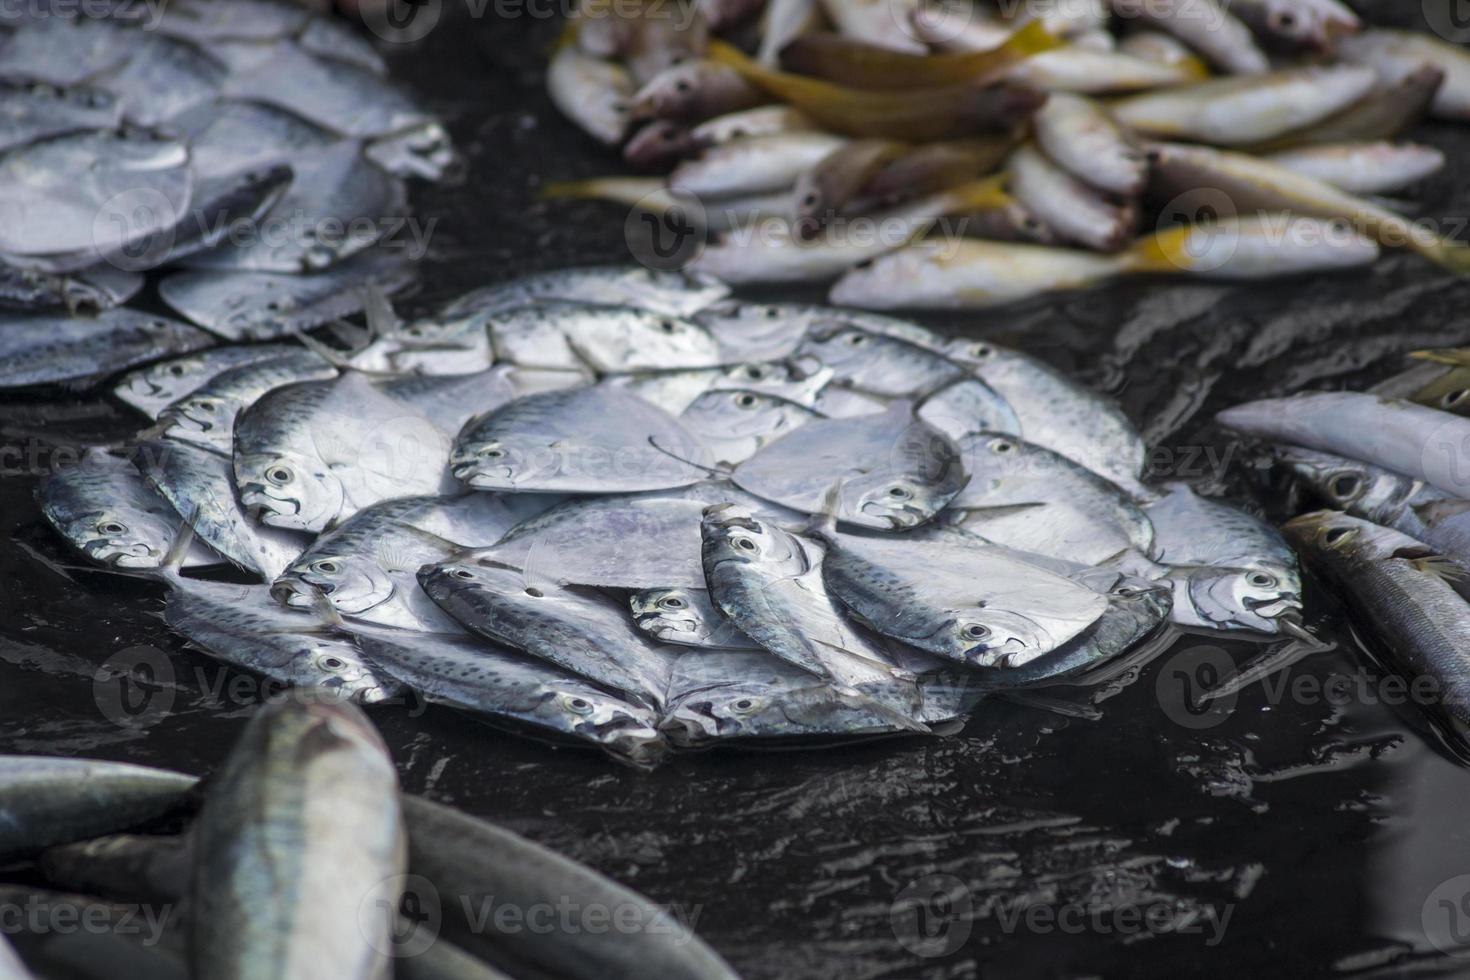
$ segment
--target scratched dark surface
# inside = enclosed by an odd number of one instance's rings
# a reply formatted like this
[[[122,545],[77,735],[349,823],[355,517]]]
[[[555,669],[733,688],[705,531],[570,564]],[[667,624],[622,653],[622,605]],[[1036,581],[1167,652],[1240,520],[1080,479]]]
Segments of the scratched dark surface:
[[[401,767],[404,786],[519,830],[657,898],[696,913],[698,930],[748,978],[1316,976],[1354,974],[1417,976],[1456,971],[1463,961],[1438,957],[1433,939],[1456,951],[1439,898],[1465,895],[1439,883],[1470,872],[1470,775],[1423,734],[1418,714],[1382,704],[1379,670],[1347,631],[1336,600],[1308,581],[1308,623],[1342,647],[1293,667],[1288,686],[1258,686],[1206,717],[1180,708],[1201,664],[1259,653],[1253,642],[1183,638],[1084,718],[1008,703],[986,703],[960,735],[940,740],[905,739],[815,751],[727,751],[683,758],[649,775],[618,768],[589,753],[517,739],[443,709],[415,716],[396,706],[372,711]],[[1404,350],[1470,341],[1470,288],[1412,257],[1390,256],[1369,271],[1258,286],[1133,282],[985,316],[928,318],[934,327],[1021,346],[1117,395],[1157,448],[1157,470],[1214,484],[1225,460],[1233,493],[1256,488],[1245,462],[1207,421],[1215,410],[1252,397],[1315,387],[1360,386],[1394,370]],[[36,442],[6,436],[6,477],[0,484],[0,571],[0,751],[90,755],[210,773],[251,711],[220,686],[248,682],[185,648],[159,621],[160,589],[66,567],[73,561],[42,525],[30,494],[47,457],[27,458]],[[472,166],[463,186],[416,189],[417,214],[435,222],[419,305],[519,272],[625,258],[621,210],[609,206],[539,202],[539,182],[612,171],[619,163],[554,114],[539,77],[556,25],[543,17],[467,17],[456,0],[445,0],[446,19],[418,45],[388,50],[394,72],[448,119]],[[46,428],[57,442],[122,437],[135,423],[105,396],[48,392],[4,400],[0,413],[6,431]],[[103,708],[120,694],[114,681],[93,682],[108,657],[140,644],[167,652],[175,678],[144,691],[171,709],[146,728],[113,725]],[[1426,215],[1470,215],[1470,191],[1455,164],[1419,194]],[[936,873],[958,895],[908,906],[906,887]],[[1431,125],[1418,136],[1470,160],[1465,132]],[[1332,679],[1355,681],[1341,702],[1309,693]],[[1146,910],[1179,932],[1141,932],[1133,909]]]

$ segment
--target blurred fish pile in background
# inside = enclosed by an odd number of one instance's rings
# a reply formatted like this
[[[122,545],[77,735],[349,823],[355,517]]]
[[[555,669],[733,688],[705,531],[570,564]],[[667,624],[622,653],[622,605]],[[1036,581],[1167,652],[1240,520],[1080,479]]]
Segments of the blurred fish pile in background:
[[[590,267],[537,274],[472,291],[422,319],[401,322],[381,296],[370,301],[371,336],[347,349],[301,334],[299,343],[232,345],[160,359],[121,377],[112,390],[152,423],[121,446],[99,447],[37,488],[45,518],[91,561],[130,574],[161,575],[169,590],[164,619],[194,646],[238,668],[370,703],[413,693],[543,735],[593,744],[636,766],[720,740],[943,731],[988,694],[1055,685],[1096,688],[1173,640],[1172,627],[1304,637],[1296,559],[1269,525],[1181,484],[1148,484],[1144,440],[1115,404],[1026,354],[982,341],[946,338],[904,319],[812,305],[741,303],[709,276],[636,267]],[[231,565],[260,584],[214,581],[185,571]]]
[[[681,258],[732,283],[831,283],[831,302],[866,308],[986,308],[1136,273],[1244,280],[1364,266],[1386,248],[1405,248],[1457,273],[1470,270],[1470,251],[1447,222],[1413,216],[1414,203],[1391,199],[1445,166],[1445,154],[1432,146],[1394,141],[1426,117],[1458,121],[1470,118],[1470,53],[1436,34],[1372,28],[1338,0],[1069,0],[990,4],[965,0],[729,0],[611,5],[585,0],[551,61],[546,80],[552,99],[567,116],[637,169],[667,176],[598,178],[549,186],[551,196],[606,198],[650,214],[692,241]]]
[[[331,977],[335,980],[508,980],[513,977],[630,978],[649,974],[688,980],[734,980],[736,973],[697,936],[681,914],[508,830],[399,790],[398,772],[379,734],[359,709],[340,701],[284,699],[257,710],[217,773],[205,780],[163,769],[90,759],[0,755],[0,862],[8,870],[0,894],[7,925],[0,939],[0,975],[9,980],[177,980],[231,976]]]
[[[361,308],[363,286],[392,294],[412,281],[406,178],[445,179],[458,165],[444,127],[390,80],[375,48],[343,24],[290,5],[249,0],[180,0],[163,6],[124,2],[90,5],[83,16],[73,4],[26,4],[0,19],[0,307],[0,385],[10,387],[57,382],[81,383],[166,354],[202,350],[219,341],[266,340],[329,322]],[[128,307],[152,277],[161,298],[183,321]]]

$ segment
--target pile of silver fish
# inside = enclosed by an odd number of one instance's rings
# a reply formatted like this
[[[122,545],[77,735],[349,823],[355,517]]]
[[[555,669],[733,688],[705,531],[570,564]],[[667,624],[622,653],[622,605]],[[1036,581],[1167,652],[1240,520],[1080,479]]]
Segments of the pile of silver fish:
[[[169,3],[20,3],[0,17],[0,309],[0,388],[89,379],[168,354],[205,349],[219,340],[262,340],[332,321],[361,308],[360,288],[369,283],[390,294],[412,281],[412,248],[405,178],[440,179],[457,163],[444,127],[389,79],[377,50],[340,22],[311,15],[299,6],[255,0],[175,0]],[[127,307],[154,269],[158,294],[184,321]]]
[[[468,293],[429,316],[404,322],[376,301],[368,341],[348,350],[304,334],[298,342],[227,346],[165,359],[122,376],[112,391],[152,423],[124,445],[92,448],[81,465],[55,472],[37,490],[47,521],[93,563],[166,583],[165,620],[193,646],[240,669],[374,703],[408,692],[536,734],[594,744],[636,766],[721,740],[941,732],[990,692],[1084,683],[1134,651],[1151,649],[1178,628],[1300,634],[1299,578],[1293,554],[1270,526],[1183,483],[1146,483],[1147,446],[1118,406],[1033,357],[982,340],[945,338],[904,319],[818,306],[742,304],[708,276],[635,267],[587,267],[532,275]],[[234,566],[260,584],[199,577],[208,566]]]
[[[1455,735],[1470,733],[1470,677],[1465,642],[1470,629],[1470,413],[1470,350],[1421,351],[1426,360],[1366,392],[1316,392],[1243,404],[1221,413],[1216,420],[1230,429],[1268,444],[1267,460],[1294,489],[1299,510],[1316,507],[1288,522],[1283,529],[1296,550],[1349,600],[1345,604],[1356,625],[1386,653],[1391,666],[1430,686],[1416,691],[1415,702],[1431,708]]]
[[[359,709],[342,701],[286,698],[256,712],[218,772],[202,781],[181,773],[101,760],[0,755],[0,860],[21,883],[0,884],[6,926],[0,938],[0,980],[178,980],[270,976],[282,980],[492,980],[551,976],[591,980],[659,976],[677,980],[737,980],[734,971],[670,909],[504,828],[400,791],[397,771],[377,731]]]
[[[696,0],[687,7],[651,0],[614,5],[585,0],[550,62],[546,83],[560,111],[635,167],[663,176],[615,176],[551,185],[550,195],[613,200],[647,213],[663,243],[676,232],[691,246],[675,253],[690,268],[740,282],[831,282],[832,303],[872,309],[990,307],[1134,274],[1245,280],[1365,266],[1385,248],[1409,249],[1456,273],[1470,272],[1470,247],[1441,234],[1443,223],[1404,214],[1415,205],[1391,199],[1443,168],[1446,155],[1433,146],[1395,141],[1423,118],[1470,120],[1470,52],[1434,34],[1366,27],[1340,0],[1083,0],[1018,4],[977,0]]]

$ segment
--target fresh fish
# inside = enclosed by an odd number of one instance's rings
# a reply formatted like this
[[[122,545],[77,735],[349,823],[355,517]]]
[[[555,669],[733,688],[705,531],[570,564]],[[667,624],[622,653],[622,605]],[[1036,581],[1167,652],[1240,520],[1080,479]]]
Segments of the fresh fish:
[[[160,33],[205,44],[222,41],[266,42],[280,40],[296,35],[308,25],[312,18],[308,10],[294,5],[284,5],[265,0],[231,0],[225,3],[204,1],[202,2],[177,2],[169,5],[166,16],[159,19],[157,28]]]
[[[522,397],[579,386],[585,383],[585,376],[571,372],[525,369],[509,364],[500,364],[479,372],[446,376],[414,375],[387,378],[376,383],[378,390],[425,416],[436,427],[447,434],[457,432],[474,417],[494,410]]]
[[[1195,67],[1185,64],[1166,64],[1119,51],[1103,51],[1073,45],[1060,49],[1041,53],[1025,60],[1007,73],[1008,79],[1049,92],[1068,92],[1093,95],[1118,94],[1188,84],[1199,79]]]
[[[290,163],[295,155],[322,149],[338,141],[334,134],[304,119],[287,109],[260,103],[218,98],[177,115],[169,124],[187,138],[190,149],[190,163],[198,177],[204,180],[217,179],[236,173]]]
[[[128,257],[131,266],[179,264],[183,259],[217,248],[226,243],[244,226],[258,224],[284,199],[295,179],[291,166],[279,165],[264,170],[237,172],[226,177],[196,180],[193,207],[179,223],[154,240],[133,247]]]
[[[0,261],[0,307],[34,312],[63,306],[70,312],[88,315],[118,306],[132,299],[142,288],[144,280],[140,274],[105,264],[63,275],[52,274],[38,269],[17,268]]]
[[[1230,9],[1249,26],[1285,47],[1330,52],[1339,37],[1357,32],[1362,25],[1354,11],[1337,0],[1234,0]]]
[[[697,147],[706,148],[745,138],[811,130],[817,127],[815,122],[799,110],[787,105],[777,104],[758,107],[719,116],[701,123],[691,129],[690,136]]]
[[[918,0],[902,0],[896,3],[886,3],[879,0],[819,0],[819,6],[840,35],[886,50],[922,55],[925,48],[908,32],[909,17],[918,7]]]
[[[275,357],[257,360],[221,371],[195,390],[168,405],[158,415],[157,434],[172,440],[193,443],[227,457],[233,449],[234,423],[239,413],[273,389],[298,382],[329,379],[337,376],[337,370],[310,351],[300,347],[283,347]]]
[[[1431,106],[1431,114],[1437,118],[1462,121],[1470,117],[1470,59],[1462,45],[1449,42],[1427,32],[1375,28],[1341,39],[1338,45],[1338,55],[1347,62],[1372,66],[1389,86],[1428,65],[1443,71],[1443,81],[1436,91]]]
[[[506,309],[548,300],[558,300],[609,305],[629,305],[673,316],[689,316],[727,296],[730,288],[711,277],[687,271],[662,271],[639,266],[592,266],[557,270],[525,276],[466,294],[444,308],[441,317],[453,317],[475,312]]]
[[[735,391],[719,390],[707,392],[697,398],[679,417],[685,426],[704,446],[718,466],[733,466],[748,459],[769,443],[810,422],[824,417],[817,412],[794,402],[753,391]]]
[[[596,683],[619,690],[645,704],[657,708],[663,701],[674,655],[636,629],[625,602],[584,587],[559,586],[534,575],[533,569],[510,568],[491,559],[481,561],[469,557],[423,567],[418,579],[430,597],[471,632],[546,661]]]
[[[758,645],[729,622],[715,606],[706,588],[653,588],[633,593],[630,604],[637,626],[661,642],[715,650],[744,650],[759,649]],[[677,687],[676,679],[671,685],[671,690]]]
[[[887,530],[903,530],[927,522],[957,494],[966,482],[958,450],[949,438],[913,414],[912,403],[897,400],[883,415],[813,421],[768,445],[736,468],[731,478],[739,487],[767,500],[807,513],[818,513],[827,490],[838,485],[836,518],[852,525]]]
[[[97,563],[122,568],[156,568],[179,533],[183,521],[176,510],[145,481],[132,462],[97,448],[88,448],[77,465],[52,473],[37,488],[36,495],[43,515],[59,534],[86,556]],[[218,564],[222,559],[205,547],[194,547],[184,558],[185,567]]]
[[[616,758],[639,767],[653,767],[667,749],[657,729],[658,718],[649,708],[625,700],[552,665],[467,636],[384,630],[358,633],[358,642],[378,667],[430,701],[597,745]]]
[[[1470,368],[1458,366],[1445,369],[1439,375],[1408,391],[1402,396],[1411,401],[1462,416],[1470,415]]]
[[[367,139],[399,133],[437,123],[398,86],[366,69],[334,60],[323,59],[294,44],[278,44],[271,49],[269,58],[247,71],[233,73],[223,85],[224,94],[232,98],[262,102],[295,113],[310,122],[349,139]]]
[[[630,100],[628,112],[634,119],[653,118],[686,122],[699,122],[723,115],[759,106],[766,101],[762,93],[751,85],[737,72],[726,66],[703,60],[695,60],[670,65],[639,89]]]
[[[1013,201],[1003,207],[960,216],[953,222],[968,237],[1008,242],[1054,245],[1060,243],[1060,236],[1039,218],[1017,201]]]
[[[1445,77],[1444,70],[1429,64],[1423,64],[1390,82],[1380,82],[1371,93],[1339,112],[1309,127],[1292,131],[1276,139],[1249,148],[1255,152],[1267,152],[1299,146],[1397,138],[1420,122],[1429,111],[1431,104]]]
[[[37,864],[48,884],[68,890],[111,897],[119,901],[176,902],[186,893],[192,864],[192,849],[187,836],[144,836],[128,834],[117,834],[49,848],[38,857]]]
[[[258,710],[213,782],[195,831],[198,860],[193,883],[189,949],[192,971],[203,976],[323,976],[375,980],[391,976],[390,948],[407,867],[407,840],[398,795],[397,772],[378,733],[358,708],[321,701],[301,705],[287,698]]]
[[[626,41],[614,52],[627,67],[636,85],[643,85],[671,65],[701,57],[705,51],[709,36],[709,25],[700,10],[670,16],[671,12],[654,0],[633,0],[632,10],[615,11],[612,18],[607,18],[604,7],[603,19],[622,19],[631,17],[633,28]]]
[[[1310,496],[1329,508],[1343,511],[1354,517],[1396,530],[1432,547],[1464,569],[1470,578],[1470,502],[1427,486],[1421,481],[1345,457],[1286,445],[1272,450],[1273,462],[1309,489]],[[1456,582],[1456,588],[1464,594],[1466,585]]]
[[[1159,560],[1178,569],[1167,576],[1175,588],[1173,615],[1176,623],[1219,629],[1244,629],[1271,634],[1281,632],[1283,621],[1299,619],[1301,587],[1296,557],[1273,528],[1234,507],[1196,495],[1185,483],[1169,484],[1164,495],[1144,509],[1155,529],[1155,554]]]
[[[117,96],[127,121],[143,127],[157,127],[193,106],[210,99],[219,92],[229,73],[225,66],[191,43],[151,33],[137,43],[135,52],[120,68],[89,80],[93,84]]]
[[[364,375],[348,372],[333,380],[293,384],[271,391],[239,415],[235,425],[234,470],[243,505],[261,510],[261,520],[269,526],[320,532],[372,503],[396,497],[430,494],[450,489],[444,462],[452,438],[418,410],[377,390]]]
[[[794,132],[746,138],[712,147],[698,158],[681,163],[668,177],[668,188],[678,194],[719,197],[755,194],[788,188],[801,176],[847,142],[840,137],[818,132]]]
[[[432,603],[419,587],[415,575],[422,565],[445,561],[460,549],[456,544],[415,528],[391,523],[372,526],[358,520],[366,512],[359,512],[347,525],[324,534],[273,581],[271,593],[276,600],[290,607],[312,609],[322,594],[340,614],[353,620],[406,630],[439,633],[459,633],[459,626]]]
[[[708,471],[698,460],[706,454],[698,439],[673,417],[615,386],[601,385],[522,398],[469,423],[457,438],[450,463],[456,478],[479,490],[610,493],[676,487],[699,481]]]
[[[1116,252],[1126,247],[1133,238],[1138,219],[1136,203],[1098,190],[1060,167],[1030,144],[1016,150],[1009,162],[1011,190],[1020,204],[1063,237],[1099,251]]]
[[[829,527],[815,530],[828,549],[821,571],[828,590],[860,620],[878,632],[941,657],[973,666],[1007,668],[1023,665],[1058,648],[1089,627],[1105,611],[1107,600],[1090,589],[1041,567],[1017,561],[1013,553],[954,532],[929,532],[907,539],[840,533]]]
[[[136,463],[149,483],[184,517],[200,540],[233,563],[270,581],[298,556],[308,543],[303,536],[256,523],[235,494],[229,457],[190,443],[168,440],[140,441],[136,447]]]
[[[1110,107],[1119,122],[1132,129],[1157,136],[1230,146],[1260,143],[1318,123],[1351,106],[1374,90],[1378,75],[1361,65],[1339,65],[1324,67],[1293,68],[1262,75],[1212,80],[1172,89],[1132,96]]]
[[[630,105],[635,95],[633,80],[621,65],[585,54],[573,46],[567,44],[554,54],[547,69],[547,87],[554,105],[580,128],[599,142],[612,146],[621,142],[626,133],[631,115]]]
[[[1369,195],[1395,192],[1429,177],[1441,170],[1445,162],[1443,151],[1421,144],[1377,142],[1350,144],[1322,144],[1274,153],[1269,158],[1273,163],[1332,185],[1351,194]]]
[[[1053,451],[1008,435],[980,434],[958,441],[971,481],[950,504],[947,519],[988,540],[1013,548],[1087,564],[1101,564],[1131,549],[1147,556],[1155,540],[1152,524],[1135,502],[1114,483]]]
[[[184,805],[197,780],[181,773],[129,764],[83,759],[17,755],[0,756],[0,791],[6,816],[0,838],[0,855],[8,862],[36,855],[47,848],[132,829],[163,817]]]
[[[722,42],[711,41],[709,57],[732,68],[773,97],[791,103],[823,126],[846,136],[896,139],[915,142],[973,135],[976,131],[1005,130],[1027,119],[1045,100],[1045,93],[1014,80],[984,81],[942,87],[893,91],[875,91],[842,86],[827,81],[771,70],[757,65],[738,50]]]
[[[363,287],[371,283],[385,294],[395,293],[413,282],[416,274],[399,256],[368,250],[326,270],[309,275],[280,274],[257,272],[182,271],[166,276],[159,282],[159,294],[170,307],[212,332],[231,341],[272,339],[290,335],[361,311],[364,307]]]
[[[7,151],[39,140],[74,132],[115,128],[121,121],[122,108],[115,96],[104,90],[92,87],[62,88],[42,83],[0,82],[0,151]]]
[[[268,273],[318,272],[366,249],[384,237],[408,210],[403,181],[378,169],[364,158],[359,143],[345,140],[318,150],[303,151],[292,158],[294,178],[284,196],[256,226],[232,231],[225,245],[187,258],[191,268]]]
[[[1161,65],[1183,69],[1189,73],[1191,80],[1203,80],[1209,78],[1210,69],[1190,47],[1171,34],[1154,30],[1136,30],[1129,33],[1118,42],[1117,49],[1120,53]]]
[[[1178,37],[1222,70],[1232,74],[1257,74],[1269,70],[1269,60],[1257,45],[1249,28],[1216,0],[1111,0],[1114,13],[1120,18],[1152,24]]]
[[[897,205],[888,210],[861,217],[851,225],[852,234],[846,233],[847,225],[822,233],[816,242],[807,242],[798,236],[788,221],[763,221],[756,227],[736,228],[719,241],[704,248],[693,260],[689,267],[734,283],[773,282],[815,282],[833,279],[848,268],[868,262],[925,234],[947,214],[963,213],[979,208],[1003,206],[1010,200],[1001,188],[1002,179],[988,178]]]
[[[511,832],[412,795],[403,801],[410,837],[410,863],[416,873],[435,883],[440,894],[460,899],[443,903],[443,935],[473,953],[492,959],[501,949],[551,975],[577,980],[606,980],[611,977],[656,976],[676,980],[737,980],[737,975],[709,946],[671,916],[665,908],[591,870]],[[491,935],[476,922],[472,909],[494,902],[522,908],[555,907],[559,897],[570,895],[588,907],[623,909],[623,929],[569,928],[548,933],[528,929]]]
[[[636,171],[667,171],[683,158],[695,155],[701,149],[686,126],[666,119],[654,119],[643,124],[623,146],[622,155],[625,162]],[[650,185],[625,185],[630,188],[637,187],[637,192],[631,190],[622,197],[616,197],[604,186],[596,196],[605,199],[621,200],[625,198],[635,201],[654,193],[662,182],[655,182]],[[547,196],[554,196],[552,186],[542,189]]]
[[[101,311],[95,318],[73,318],[59,313],[7,314],[0,318],[0,355],[5,363],[0,368],[0,389],[62,382],[81,384],[132,366],[208,347],[214,340],[200,329],[165,317],[124,308]]]
[[[823,546],[794,535],[739,506],[714,506],[706,513],[702,526],[704,567],[711,598],[731,623],[775,656],[834,685],[837,692],[888,713],[890,721],[910,730],[927,730],[916,716],[922,704],[914,675],[894,663],[887,651],[847,622],[823,581]]]
[[[808,374],[786,362],[751,362],[728,367],[609,377],[605,383],[616,385],[671,414],[684,413],[701,395],[711,391],[754,391],[813,408],[829,378],[829,373]]]
[[[794,216],[799,237],[807,239],[815,238],[822,228],[841,214],[864,187],[887,163],[904,155],[909,148],[904,144],[883,140],[856,140],[832,150],[797,179],[794,191]]]
[[[863,197],[890,203],[947,189],[967,183],[996,170],[1009,154],[1015,142],[1008,135],[998,137],[949,140],[930,143],[912,148],[910,152],[888,163],[868,180],[862,189]]]
[[[924,398],[918,405],[917,417],[955,441],[983,432],[998,433],[1019,433],[1020,424],[1009,404],[984,382],[978,378],[966,375]],[[818,401],[818,408],[830,412],[838,412],[841,417],[872,413],[855,408],[834,408],[831,402]],[[829,389],[829,393],[836,394],[836,389]]]
[[[684,319],[631,306],[546,302],[512,309],[489,317],[486,321],[496,360],[531,367],[579,371],[590,369],[600,374],[709,367],[722,363],[719,345],[703,326]]]
[[[1085,97],[1064,93],[1052,95],[1036,115],[1034,122],[1037,143],[1047,156],[1075,177],[1102,191],[1127,197],[1139,193],[1146,181],[1147,163],[1142,150],[1130,134],[1101,106]]]
[[[786,70],[861,89],[891,90],[932,88],[993,79],[1032,55],[1061,47],[1061,42],[1038,20],[1024,25],[991,50],[934,54],[897,50],[843,34],[811,33],[795,39],[781,51],[781,63]]]
[[[1400,532],[1332,511],[1321,511],[1298,517],[1283,527],[1288,539],[1349,598],[1348,611],[1391,655],[1397,667],[1415,679],[1428,678],[1434,682],[1435,706],[1447,713],[1460,730],[1470,718],[1470,691],[1467,687],[1462,638],[1470,628],[1470,607],[1447,581],[1446,563],[1434,550]]]
[[[732,362],[754,362],[780,360],[794,353],[811,325],[826,315],[823,308],[789,304],[757,304],[730,300],[716,304],[696,315],[695,320],[707,329],[715,339],[724,360]]]
[[[852,321],[839,312],[835,319],[813,325],[795,353],[795,362],[810,374],[822,368],[830,369],[834,381],[865,393],[890,398],[919,398],[939,390],[967,375],[964,368],[931,349],[902,338],[867,329],[859,318],[854,326]],[[1002,400],[997,397],[993,412],[998,422],[1007,419],[1009,414]]]
[[[1381,398],[1373,394],[1349,392],[1322,392],[1255,401],[1228,409],[1216,415],[1216,421],[1227,428],[1252,436],[1357,459],[1421,481],[1457,497],[1470,498],[1470,475],[1464,464],[1464,455],[1470,444],[1470,419],[1404,401]]]
[[[768,0],[760,24],[760,40],[756,55],[758,62],[772,68],[778,67],[780,53],[790,41],[811,30],[818,29],[824,20],[818,0]]]
[[[121,66],[148,38],[144,32],[130,30],[102,18],[87,16],[70,17],[42,16],[29,19],[9,34],[0,50],[0,75],[8,79],[38,82],[60,87],[76,86],[98,75]]]
[[[1012,406],[1027,444],[1048,448],[1131,492],[1147,464],[1147,446],[1130,420],[1116,402],[1070,379],[1066,375],[1033,356],[983,340],[954,339],[946,349],[948,357],[966,366]]]
[[[352,65],[380,76],[388,74],[386,62],[365,36],[349,27],[345,21],[327,17],[313,17],[296,37],[301,47],[313,54]]]
[[[49,271],[70,271],[129,253],[129,249],[176,226],[189,210],[195,185],[186,144],[172,137],[134,130],[114,131],[106,130],[65,134],[14,148],[0,156],[0,226],[0,250],[12,258],[27,257],[45,263]]]

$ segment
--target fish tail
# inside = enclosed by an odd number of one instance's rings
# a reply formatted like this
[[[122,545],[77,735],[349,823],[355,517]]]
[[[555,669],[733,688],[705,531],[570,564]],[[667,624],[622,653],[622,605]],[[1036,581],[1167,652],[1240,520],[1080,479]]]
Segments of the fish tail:
[[[946,199],[945,211],[952,213],[973,212],[998,210],[1009,206],[1014,200],[1006,189],[1009,178],[1004,174],[998,174],[956,186],[944,192]]]
[[[1193,226],[1183,225],[1166,229],[1139,239],[1119,256],[1123,270],[1134,272],[1168,274],[1190,270],[1192,264],[1185,247],[1194,230]]]
[[[610,193],[616,185],[612,182],[624,180],[616,177],[595,177],[586,179],[567,181],[552,181],[543,185],[539,196],[544,199],[621,199]],[[662,186],[662,182],[656,178],[646,179],[650,192]],[[625,178],[629,180],[640,180],[640,178]]]
[[[1470,346],[1460,348],[1432,349],[1417,350],[1410,353],[1411,357],[1418,359],[1455,367],[1470,367]]]
[[[997,50],[1002,51],[1018,60],[1061,47],[1065,44],[1064,40],[1046,28],[1042,20],[1038,18],[1029,22],[1013,33]]]
[[[1430,243],[1414,246],[1414,250],[1443,268],[1459,276],[1470,276],[1470,244],[1440,240]]]

